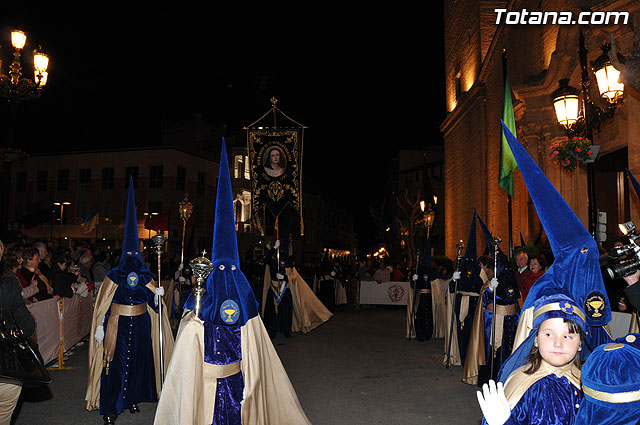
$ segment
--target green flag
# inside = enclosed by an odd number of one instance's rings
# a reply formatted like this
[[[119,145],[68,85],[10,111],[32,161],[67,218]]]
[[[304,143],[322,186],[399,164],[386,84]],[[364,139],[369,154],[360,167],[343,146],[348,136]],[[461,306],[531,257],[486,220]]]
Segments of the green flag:
[[[501,143],[500,158],[499,185],[513,198],[514,192],[513,173],[518,167],[517,163],[510,148],[504,133],[501,128]],[[504,80],[503,109],[502,120],[516,138],[516,129],[509,78],[508,67],[505,59],[504,66],[505,77]]]

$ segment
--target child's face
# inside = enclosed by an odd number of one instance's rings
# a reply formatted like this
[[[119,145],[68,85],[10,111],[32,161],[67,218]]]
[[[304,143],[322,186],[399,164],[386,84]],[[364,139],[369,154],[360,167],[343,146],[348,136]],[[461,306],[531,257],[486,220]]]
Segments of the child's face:
[[[560,367],[572,362],[581,347],[580,335],[576,333],[571,333],[568,324],[561,318],[553,318],[545,321],[541,324],[535,342],[539,350],[541,356],[546,362],[555,367]]]

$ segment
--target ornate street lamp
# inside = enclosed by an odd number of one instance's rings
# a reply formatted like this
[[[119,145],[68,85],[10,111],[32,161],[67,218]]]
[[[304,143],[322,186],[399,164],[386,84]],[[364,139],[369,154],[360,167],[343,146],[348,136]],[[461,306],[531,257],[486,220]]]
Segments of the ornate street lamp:
[[[599,130],[602,123],[613,116],[617,105],[622,99],[624,92],[624,85],[618,81],[620,73],[612,64],[608,54],[610,47],[609,43],[602,45],[603,54],[591,63],[601,98],[606,100],[605,110],[591,100],[589,89],[591,84],[587,66],[587,52],[582,31],[580,31],[579,40],[580,49],[579,55],[581,70],[581,90],[571,87],[567,78],[559,81],[560,87],[551,95],[558,122],[564,129],[568,137],[579,136],[585,137],[593,143],[593,129]],[[588,217],[589,232],[596,238],[597,215],[595,174],[595,158],[598,149],[592,149],[595,153],[587,163]]]
[[[426,205],[424,200],[420,202],[420,206],[423,213],[423,221],[424,225],[427,230],[427,240],[430,234],[430,230],[433,225],[435,217],[435,212],[432,208],[431,202],[427,205]],[[427,208],[425,212],[425,207]]]
[[[11,32],[11,41],[14,49],[13,60],[9,67],[9,75],[0,74],[0,96],[11,102],[20,102],[37,98],[41,95],[42,90],[47,83],[48,75],[47,69],[49,62],[49,57],[40,51],[40,48],[34,50],[34,79],[24,78],[20,59],[22,50],[26,43],[27,37],[25,33],[19,30],[15,30]],[[2,63],[0,60],[0,72],[2,71],[1,67]]]

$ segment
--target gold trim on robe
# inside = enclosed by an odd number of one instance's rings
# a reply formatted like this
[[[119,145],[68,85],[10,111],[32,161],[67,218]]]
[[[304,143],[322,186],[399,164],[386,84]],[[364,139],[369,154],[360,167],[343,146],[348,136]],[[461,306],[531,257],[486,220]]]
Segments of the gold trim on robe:
[[[511,410],[515,407],[526,391],[537,381],[551,374],[554,374],[559,377],[566,376],[569,382],[581,391],[581,372],[574,362],[558,368],[553,367],[542,359],[540,367],[537,371],[531,374],[527,374],[523,371],[529,367],[529,365],[522,366],[514,371],[507,379],[504,385],[504,389],[505,395],[509,403]]]

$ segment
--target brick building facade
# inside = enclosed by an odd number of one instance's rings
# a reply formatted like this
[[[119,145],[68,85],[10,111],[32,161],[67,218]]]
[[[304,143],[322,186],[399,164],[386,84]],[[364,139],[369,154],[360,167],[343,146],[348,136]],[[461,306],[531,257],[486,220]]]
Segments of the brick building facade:
[[[634,48],[632,18],[640,8],[636,1],[498,1],[448,0],[444,8],[445,55],[445,75],[447,116],[441,126],[445,149],[445,252],[450,257],[455,257],[455,245],[458,240],[467,238],[469,224],[475,209],[491,231],[503,239],[502,249],[506,251],[508,236],[507,194],[498,184],[503,88],[502,50],[507,52],[518,138],[587,228],[588,214],[586,169],[583,164],[572,174],[567,173],[551,162],[548,152],[550,144],[566,136],[554,116],[551,95],[561,78],[569,78],[572,87],[580,87],[580,71],[578,51],[578,38],[580,30],[584,32],[589,63],[602,53],[599,46],[613,35],[619,52],[626,56]],[[628,167],[634,175],[640,175],[640,96],[631,88],[625,87],[624,103],[618,107],[614,116],[603,124],[600,132],[594,132],[594,143],[600,146],[596,167],[597,208],[607,213],[606,240],[603,245],[610,244],[617,234],[617,223],[629,219],[638,223],[639,212],[636,194],[630,193],[624,177],[624,167]],[[508,7],[508,11],[571,11],[577,15],[581,10],[602,11],[629,11],[629,25],[533,25],[496,23],[495,9]],[[541,226],[520,174],[517,170],[514,177],[515,195],[512,201],[513,245],[519,245],[521,236],[527,244],[533,243],[540,236]],[[600,102],[593,73],[591,97]],[[478,247],[483,250],[484,240],[479,236]]]

